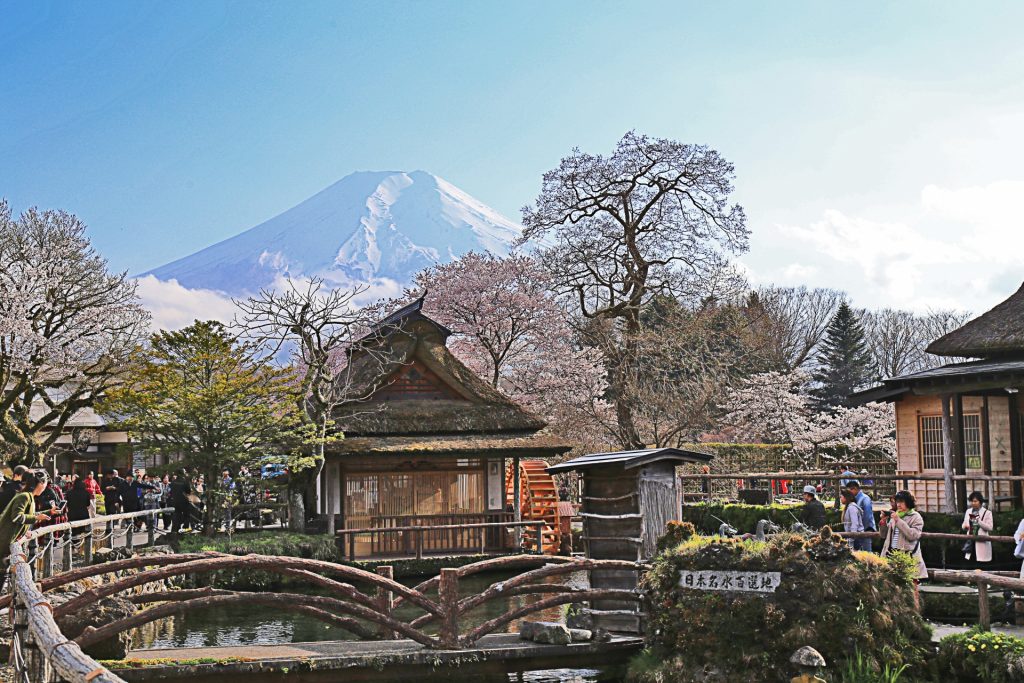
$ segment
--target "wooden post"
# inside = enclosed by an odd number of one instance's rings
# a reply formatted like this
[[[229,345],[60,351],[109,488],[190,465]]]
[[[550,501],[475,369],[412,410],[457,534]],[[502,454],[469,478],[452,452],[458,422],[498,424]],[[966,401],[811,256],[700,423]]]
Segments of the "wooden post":
[[[108,541],[110,549],[114,547],[114,525],[112,521],[107,521],[105,527],[105,534],[104,534],[107,543]]]
[[[348,538],[349,560],[355,560],[355,534],[348,534]]]
[[[518,523],[522,521],[521,489],[521,483],[520,460],[518,455],[513,456],[513,521]],[[516,525],[514,535],[517,553],[522,551],[522,528]]]
[[[84,537],[83,545],[84,551],[84,564],[87,566],[92,564],[93,560],[93,531],[94,527],[91,525],[87,527],[87,531]]]
[[[325,475],[325,484],[326,488],[325,492],[326,520],[327,523],[326,528],[327,534],[333,536],[336,530],[336,523],[334,510],[335,488],[338,484],[332,476],[332,469],[329,464],[325,463],[324,467]]]
[[[943,447],[944,487],[944,513],[949,514],[956,514],[957,508],[953,476],[954,470],[954,461],[950,409],[951,396],[944,394],[941,398],[942,412],[941,423]]]
[[[423,527],[416,527],[416,538],[415,545],[416,559],[420,561],[423,557]]]
[[[439,606],[442,610],[441,621],[439,629],[439,640],[446,649],[458,649],[458,604],[459,600],[458,589],[458,570],[444,567],[440,572],[439,584],[438,588]]]
[[[149,518],[147,546],[151,547],[155,546],[156,538],[156,533],[157,515],[154,511]]]
[[[543,554],[543,521],[537,521],[535,528],[536,554],[541,555]]]
[[[134,534],[135,530],[134,523],[135,519],[131,519],[126,529],[126,533],[125,548],[130,551],[134,551]]]
[[[1010,435],[1011,473],[1016,476],[1021,474],[1024,469],[1024,449],[1022,449],[1022,430],[1017,393],[1011,393],[1008,397],[1008,404]],[[1012,484],[1013,495],[1017,504],[1024,502],[1024,483],[1015,480]]]
[[[977,583],[979,602],[979,626],[984,631],[991,631],[991,626],[990,609],[988,595],[988,585],[984,579],[979,579]]]
[[[51,535],[47,548],[46,546],[42,553],[42,564],[41,575],[44,579],[53,575],[53,563],[55,551],[54,540]]]
[[[953,397],[953,406],[954,428],[953,435],[955,443],[955,465],[956,473],[960,475],[966,475],[965,431],[963,407],[963,395],[957,392]],[[957,511],[964,510],[968,506],[967,499],[967,484],[966,480],[961,479],[956,481]]]
[[[62,571],[70,571],[73,567],[73,562],[74,538],[70,531],[67,531],[68,536],[62,550],[63,550],[62,567]]]
[[[382,615],[390,617],[392,613],[394,600],[392,592],[378,586],[376,594],[378,609]],[[398,637],[396,633],[384,626],[381,626],[378,631],[378,637],[384,640],[392,640]],[[377,574],[388,579],[393,579],[393,566],[383,565],[376,568]]]

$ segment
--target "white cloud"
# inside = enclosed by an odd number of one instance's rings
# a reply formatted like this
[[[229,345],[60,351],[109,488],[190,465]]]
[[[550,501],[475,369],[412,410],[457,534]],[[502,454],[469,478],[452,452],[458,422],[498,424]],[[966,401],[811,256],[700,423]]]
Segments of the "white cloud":
[[[981,312],[1019,288],[1024,271],[1024,181],[1001,180],[988,185],[954,188],[927,185],[920,193],[920,203],[906,220],[889,222],[867,219],[832,209],[823,212],[821,220],[805,225],[775,225],[792,257],[798,251],[800,260],[772,271],[781,283],[845,288],[858,304],[875,307],[888,306],[922,310],[939,307]]]
[[[176,280],[162,281],[151,275],[136,279],[139,295],[144,306],[151,312],[153,329],[177,330],[187,326],[197,319],[206,320],[214,319],[229,324],[236,313],[236,309],[230,297],[222,293],[211,290],[197,289],[189,289],[179,284]]]

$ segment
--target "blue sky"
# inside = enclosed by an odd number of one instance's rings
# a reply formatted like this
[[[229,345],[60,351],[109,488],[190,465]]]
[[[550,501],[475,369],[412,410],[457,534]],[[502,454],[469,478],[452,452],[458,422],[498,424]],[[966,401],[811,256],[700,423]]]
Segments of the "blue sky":
[[[627,129],[714,146],[737,166],[737,198],[746,208],[754,239],[743,261],[754,281],[846,288],[860,306],[983,308],[1007,296],[1024,278],[1024,66],[1024,3],[674,2],[102,2],[0,2],[0,191],[17,211],[31,205],[66,208],[86,220],[95,244],[117,268],[139,273],[246,229],[301,201],[352,171],[371,169],[429,170],[511,217],[537,194],[541,174],[574,146],[596,152],[609,151]]]

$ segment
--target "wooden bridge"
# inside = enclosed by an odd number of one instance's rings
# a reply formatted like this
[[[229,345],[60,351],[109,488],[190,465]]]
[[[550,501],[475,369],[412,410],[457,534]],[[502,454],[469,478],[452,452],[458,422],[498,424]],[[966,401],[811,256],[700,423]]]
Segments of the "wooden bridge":
[[[455,569],[442,569],[440,574],[412,588],[394,581],[390,567],[379,567],[376,573],[336,563],[304,558],[254,555],[238,556],[215,553],[134,556],[91,565],[74,567],[74,543],[84,543],[90,554],[95,526],[107,529],[106,538],[114,536],[118,521],[155,515],[151,510],[51,526],[36,530],[11,545],[11,594],[0,602],[10,608],[12,628],[11,664],[20,683],[115,683],[124,681],[81,650],[152,621],[189,611],[242,603],[295,611],[348,630],[359,639],[390,641],[405,639],[428,651],[469,651],[484,638],[531,614],[561,605],[597,601],[618,601],[640,605],[641,597],[637,590],[579,587],[548,582],[550,578],[593,569],[642,572],[638,562],[534,555],[521,555],[489,559]],[[249,569],[283,575],[317,588],[320,594],[243,592],[208,588],[138,592],[143,586],[178,577],[206,574],[227,569]],[[110,596],[124,595],[143,610],[67,639],[61,632],[57,622]],[[466,625],[466,613],[487,603],[513,596],[533,596],[537,599],[472,627]],[[471,596],[459,597],[459,581],[467,576],[492,571],[521,571]],[[116,572],[113,577],[54,607],[45,593],[80,580]],[[394,611],[403,604],[415,607],[416,616],[406,621],[396,617]],[[46,558],[45,567],[38,581],[33,577],[33,566]],[[26,550],[31,543],[42,549],[31,558]],[[127,533],[127,548],[134,550],[134,533]],[[78,540],[68,532],[85,527]],[[155,533],[149,533],[148,544],[155,542]],[[369,593],[355,586],[370,586]]]

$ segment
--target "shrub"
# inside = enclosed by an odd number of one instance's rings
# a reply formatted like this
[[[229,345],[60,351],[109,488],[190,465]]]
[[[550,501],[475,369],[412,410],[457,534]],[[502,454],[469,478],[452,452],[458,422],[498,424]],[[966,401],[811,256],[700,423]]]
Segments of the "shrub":
[[[936,680],[960,683],[983,681],[987,683],[1012,683],[1024,680],[1024,639],[1003,634],[981,631],[975,628],[967,632],[948,636],[940,642],[938,655],[934,664]]]
[[[658,539],[656,549],[658,553],[675,548],[692,537],[696,535],[696,530],[693,524],[688,522],[673,521],[669,521],[666,527],[665,534]]]
[[[904,563],[854,556],[846,542],[827,531],[811,539],[783,532],[764,541],[693,537],[658,555],[643,582],[651,606],[648,645],[652,652],[635,669],[645,672],[635,680],[688,681],[701,671],[714,668],[722,681],[788,681],[790,655],[806,644],[822,653],[833,672],[858,655],[873,672],[896,671],[905,665],[922,670],[925,654],[930,649],[930,630],[914,608],[913,588]],[[775,592],[764,594],[693,590],[680,587],[679,578],[681,570],[710,569],[781,572],[782,582]],[[651,661],[660,658],[662,665],[652,669]]]

